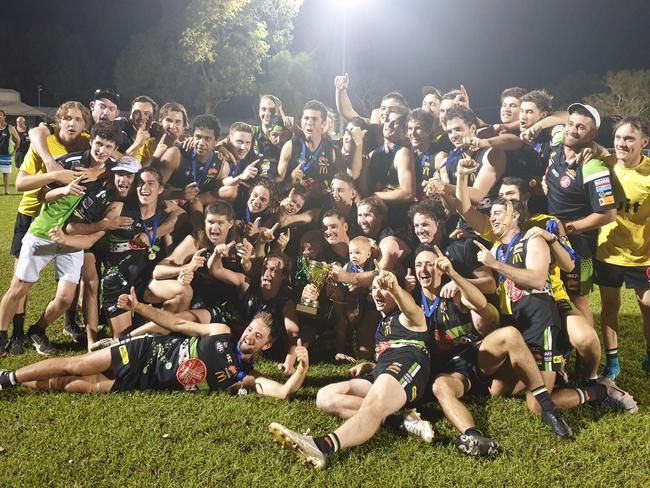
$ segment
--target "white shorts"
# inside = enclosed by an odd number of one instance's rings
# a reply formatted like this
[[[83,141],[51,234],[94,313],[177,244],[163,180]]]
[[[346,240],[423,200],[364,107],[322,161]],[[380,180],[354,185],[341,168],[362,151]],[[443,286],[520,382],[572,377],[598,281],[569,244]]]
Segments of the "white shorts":
[[[39,238],[27,232],[22,241],[22,245],[15,273],[18,278],[27,283],[35,283],[38,279],[42,270],[47,266],[50,261],[55,260],[55,275],[57,279],[75,284],[79,283],[81,271],[84,259],[84,250],[72,250],[68,247],[59,245],[50,240]]]

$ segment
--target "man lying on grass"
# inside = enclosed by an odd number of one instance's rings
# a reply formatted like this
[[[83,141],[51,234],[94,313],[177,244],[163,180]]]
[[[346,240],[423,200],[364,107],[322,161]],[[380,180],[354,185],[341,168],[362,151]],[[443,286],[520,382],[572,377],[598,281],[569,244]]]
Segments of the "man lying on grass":
[[[0,391],[19,384],[39,390],[54,390],[85,393],[142,390],[202,390],[255,391],[260,394],[285,399],[290,397],[301,387],[309,367],[308,351],[299,341],[296,348],[297,364],[294,372],[284,384],[262,377],[253,368],[253,359],[256,354],[271,347],[275,334],[271,314],[257,313],[237,342],[226,324],[203,324],[181,319],[169,312],[139,303],[133,287],[128,295],[119,295],[118,304],[121,309],[135,312],[172,333],[165,336],[146,335],[126,339],[109,348],[74,357],[49,359],[12,371],[0,371]]]
[[[332,433],[319,437],[302,435],[277,423],[271,423],[269,429],[275,440],[280,446],[294,451],[303,463],[322,470],[331,455],[340,449],[346,449],[363,444],[375,435],[385,418],[422,398],[427,386],[430,360],[429,349],[431,335],[428,331],[424,313],[407,291],[400,287],[397,277],[391,272],[380,269],[376,262],[379,273],[372,282],[372,296],[376,307],[382,316],[375,335],[376,364],[363,363],[352,368],[353,379],[330,386],[341,405],[348,407],[344,412],[342,407],[338,413],[347,420]]]

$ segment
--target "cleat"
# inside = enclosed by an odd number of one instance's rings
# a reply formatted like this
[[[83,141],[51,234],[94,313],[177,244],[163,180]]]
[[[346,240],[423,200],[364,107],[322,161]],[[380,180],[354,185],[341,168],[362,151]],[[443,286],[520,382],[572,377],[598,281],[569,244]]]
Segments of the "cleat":
[[[10,376],[12,372],[11,370],[1,369],[0,370],[0,390],[5,390],[15,386],[11,381]]]
[[[277,423],[270,423],[269,430],[277,444],[286,449],[294,451],[299,457],[302,463],[316,469],[323,469],[327,462],[327,455],[319,450],[311,437],[300,434],[285,427]]]
[[[63,329],[63,333],[68,336],[72,338],[74,342],[85,347],[87,346],[87,336],[85,330],[81,327],[75,324],[66,324]]]
[[[611,380],[602,377],[598,382],[606,388],[606,397],[601,401],[600,405],[605,408],[616,410],[624,411],[632,414],[638,412],[638,406],[632,395],[621,389]]]
[[[501,451],[501,446],[493,439],[482,436],[475,435],[461,434],[451,442],[456,446],[456,448],[465,454],[478,457],[485,457],[497,455]]]
[[[32,342],[37,352],[42,355],[47,356],[54,354],[58,351],[50,342],[46,335],[44,330],[36,326],[32,326],[27,330],[27,335]]]
[[[13,336],[10,340],[9,344],[8,349],[9,354],[14,355],[20,355],[24,354],[25,341],[25,337],[21,335],[22,336]]]
[[[88,351],[92,352],[104,349],[120,342],[120,339],[108,338],[103,338],[91,344]]]
[[[401,427],[408,433],[414,436],[419,437],[425,442],[430,443],[433,441],[434,435],[434,431],[430,422],[422,419],[419,413],[414,409],[407,409],[402,414],[402,422]]]
[[[555,435],[561,438],[568,439],[573,439],[573,434],[571,429],[566,422],[561,411],[558,409],[551,411],[542,411],[541,416],[542,422],[550,427]]]

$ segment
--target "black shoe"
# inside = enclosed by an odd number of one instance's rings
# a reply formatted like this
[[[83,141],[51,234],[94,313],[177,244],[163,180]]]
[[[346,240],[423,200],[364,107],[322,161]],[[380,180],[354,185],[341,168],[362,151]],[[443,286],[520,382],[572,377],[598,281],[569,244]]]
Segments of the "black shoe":
[[[497,455],[501,449],[500,445],[493,439],[477,435],[462,434],[453,440],[453,444],[462,452],[469,455],[483,457]]]
[[[52,345],[46,335],[44,330],[34,325],[29,328],[27,332],[27,335],[32,342],[37,352],[42,355],[48,356],[56,353],[57,349]]]
[[[0,369],[0,390],[8,389],[14,386],[16,386],[11,382],[10,375],[13,371],[2,369]]]
[[[17,336],[14,335],[10,340],[9,344],[8,349],[9,354],[14,355],[20,355],[24,354],[25,338],[23,335]]]
[[[571,429],[566,422],[561,411],[558,409],[551,411],[542,411],[541,418],[544,423],[550,427],[555,435],[561,438],[568,439],[573,439],[573,434]]]
[[[85,329],[75,324],[66,324],[63,329],[63,333],[68,336],[72,338],[74,342],[84,347],[87,347],[87,335]]]
[[[0,332],[0,357],[2,357],[6,355],[6,351],[8,346],[9,339],[8,341],[8,335],[6,331],[3,332]]]

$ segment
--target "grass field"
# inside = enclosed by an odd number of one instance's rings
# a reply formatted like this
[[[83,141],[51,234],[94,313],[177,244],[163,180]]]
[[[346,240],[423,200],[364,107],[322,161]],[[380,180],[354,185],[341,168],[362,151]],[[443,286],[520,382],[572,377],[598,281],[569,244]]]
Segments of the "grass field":
[[[620,352],[623,370],[617,384],[634,394],[641,407],[637,415],[617,414],[584,406],[566,413],[576,436],[575,442],[558,441],[540,421],[528,413],[521,399],[474,400],[469,403],[480,429],[501,442],[505,453],[493,460],[473,459],[460,454],[448,443],[456,434],[434,404],[422,410],[434,423],[439,441],[430,446],[383,430],[366,445],[337,455],[329,469],[319,473],[301,466],[291,453],[276,448],[266,428],[272,420],[301,431],[310,428],[313,434],[330,432],[340,421],[317,411],[314,400],[318,387],[343,378],[347,369],[317,362],[312,368],[303,390],[289,403],[254,396],[238,397],[201,394],[144,393],[104,395],[84,395],[35,392],[21,388],[0,392],[0,487],[41,486],[92,487],[111,486],[330,486],[409,487],[432,486],[611,486],[650,487],[650,395],[647,376],[639,365],[645,349],[638,310],[631,294],[626,291],[622,310]],[[19,196],[0,197],[0,292],[5,293],[12,275],[13,259],[8,253]],[[49,268],[31,294],[26,325],[34,322],[54,292],[53,272]],[[0,358],[0,368],[15,368],[41,359],[32,348],[24,356]],[[67,354],[79,353],[61,333],[61,319],[47,331],[51,338]],[[259,369],[273,375],[273,364],[260,360]],[[600,310],[596,293],[591,302],[596,315]]]

